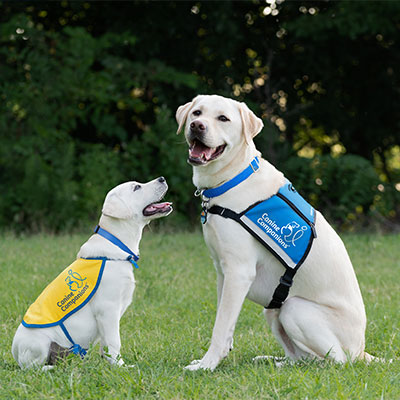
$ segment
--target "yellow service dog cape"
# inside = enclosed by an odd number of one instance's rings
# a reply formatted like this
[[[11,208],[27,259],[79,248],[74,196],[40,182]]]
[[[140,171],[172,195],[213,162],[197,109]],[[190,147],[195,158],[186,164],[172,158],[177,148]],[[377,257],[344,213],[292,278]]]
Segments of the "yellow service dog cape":
[[[79,258],[63,271],[47,286],[34,303],[30,306],[22,320],[22,325],[29,328],[42,328],[55,326],[59,325],[73,345],[71,350],[80,354],[85,351],[80,346],[75,344],[65,327],[63,323],[68,317],[79,310],[87,304],[96,292],[100,284],[106,262],[106,258],[92,259],[87,259]]]
[[[71,315],[83,307],[94,295],[100,283],[104,269],[105,259],[86,259],[80,258],[75,261],[62,272],[47,286],[34,303],[30,306],[25,315],[22,322],[24,326],[34,328],[55,326],[64,321]]]

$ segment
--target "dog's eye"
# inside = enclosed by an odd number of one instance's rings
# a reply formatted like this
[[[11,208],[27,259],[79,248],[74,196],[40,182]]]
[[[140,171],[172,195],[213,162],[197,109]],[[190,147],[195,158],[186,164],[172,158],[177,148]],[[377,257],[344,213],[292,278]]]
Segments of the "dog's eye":
[[[218,118],[219,121],[225,122],[230,121],[225,115],[220,115]]]
[[[138,185],[135,185],[133,190],[134,192],[140,189],[141,189],[141,185],[137,184]]]
[[[199,110],[195,110],[195,112],[194,110],[192,114],[196,116],[200,116],[201,115],[201,111]]]

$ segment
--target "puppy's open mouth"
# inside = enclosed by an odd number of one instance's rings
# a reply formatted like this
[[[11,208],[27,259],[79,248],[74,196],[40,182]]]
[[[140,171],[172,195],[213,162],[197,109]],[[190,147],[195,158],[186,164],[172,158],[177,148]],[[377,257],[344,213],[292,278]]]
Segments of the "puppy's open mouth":
[[[192,164],[199,165],[203,165],[219,157],[225,150],[226,144],[224,144],[214,148],[209,147],[197,139],[194,139],[190,144],[189,149],[189,153],[188,162]]]
[[[166,214],[170,213],[173,209],[172,207],[172,203],[168,202],[163,202],[159,203],[152,203],[147,206],[143,209],[143,215],[146,216],[151,216],[157,214]]]

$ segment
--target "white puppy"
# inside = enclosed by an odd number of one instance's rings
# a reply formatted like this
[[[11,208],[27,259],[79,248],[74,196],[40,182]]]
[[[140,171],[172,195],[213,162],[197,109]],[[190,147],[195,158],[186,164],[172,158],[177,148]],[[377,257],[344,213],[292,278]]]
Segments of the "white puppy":
[[[133,265],[137,267],[139,248],[143,228],[153,219],[168,215],[172,210],[171,203],[158,203],[166,193],[168,187],[165,178],[161,177],[148,183],[126,182],[112,189],[106,196],[99,224],[95,232],[81,248],[74,263],[58,276],[59,286],[52,289],[50,284],[29,309],[15,335],[12,346],[12,353],[15,359],[22,368],[51,364],[69,350],[83,356],[91,343],[100,340],[102,354],[113,364],[124,365],[120,353],[119,320],[131,302],[135,284],[133,272]],[[83,272],[76,266],[83,260],[84,268]]]
[[[177,109],[176,117],[179,125],[178,132],[186,125],[185,134],[189,149],[188,161],[193,167],[193,182],[197,189],[197,194],[202,196],[206,219],[203,225],[203,233],[217,272],[217,288],[218,298],[217,313],[209,349],[201,360],[195,360],[186,368],[191,370],[204,369],[214,369],[229,352],[232,344],[235,325],[245,297],[265,307],[269,305],[282,276],[286,270],[280,261],[236,221],[210,212],[210,208],[216,205],[239,214],[254,203],[272,198],[286,183],[284,175],[261,157],[252,140],[262,129],[263,123],[242,103],[215,95],[209,96],[201,95]],[[265,316],[273,333],[289,358],[295,360],[309,357],[320,358],[329,357],[340,362],[358,359],[372,360],[372,356],[364,351],[366,319],[364,305],[356,277],[350,259],[340,238],[320,213],[315,212],[315,225],[316,237],[305,260],[294,277],[288,296],[281,307],[266,309]],[[249,170],[249,165],[253,170],[247,178],[215,197],[206,197],[202,190],[209,188],[219,188],[245,170]],[[293,225],[288,224],[276,235],[283,244],[292,233]],[[273,221],[264,216],[264,224],[271,232],[270,226],[278,228]],[[293,246],[296,238],[292,237]]]

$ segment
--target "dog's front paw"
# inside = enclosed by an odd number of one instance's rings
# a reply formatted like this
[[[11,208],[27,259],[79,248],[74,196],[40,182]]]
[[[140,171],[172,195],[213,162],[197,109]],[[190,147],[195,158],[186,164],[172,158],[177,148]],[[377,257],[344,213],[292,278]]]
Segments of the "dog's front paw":
[[[201,359],[197,360],[193,360],[187,367],[184,368],[186,368],[190,366],[199,364],[201,361]]]
[[[278,368],[282,367],[287,364],[290,364],[292,361],[286,357],[265,356],[257,356],[252,359],[254,362],[265,361],[269,361],[273,362],[276,367]]]
[[[190,370],[192,371],[200,369],[200,366],[201,360],[193,360],[190,364],[183,368],[186,370]]]
[[[115,365],[119,366],[120,367],[124,366],[126,365],[123,360],[122,358],[118,357],[115,363]]]
[[[123,360],[120,355],[113,357],[112,356],[108,354],[104,354],[103,357],[112,365],[122,367],[120,366],[125,366],[125,364]]]
[[[47,372],[52,370],[56,367],[53,365],[44,365],[41,369],[43,372]]]
[[[183,369],[191,371],[204,370],[209,370],[213,371],[216,368],[217,364],[217,363],[214,365],[209,364],[205,364],[202,360],[194,360],[194,361]]]
[[[217,366],[221,360],[221,357],[219,357],[214,354],[207,353],[201,360],[196,360],[192,361],[189,365],[184,368],[187,370],[193,371],[200,370],[209,370],[213,371]]]

